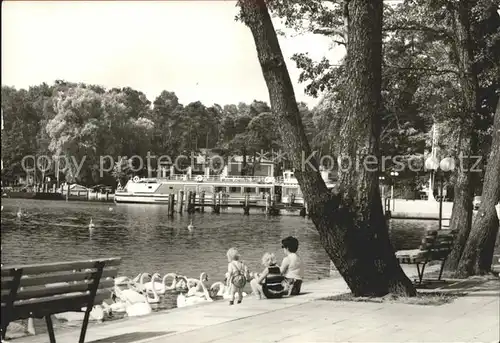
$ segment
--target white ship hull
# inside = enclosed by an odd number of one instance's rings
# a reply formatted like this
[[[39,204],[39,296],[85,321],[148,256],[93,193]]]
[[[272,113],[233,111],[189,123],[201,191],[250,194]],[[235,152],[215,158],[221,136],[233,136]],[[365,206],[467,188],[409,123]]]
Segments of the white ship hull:
[[[280,214],[293,215],[300,215],[301,210],[304,206],[304,200],[297,182],[284,181],[261,177],[238,177],[219,179],[215,177],[203,178],[198,177],[189,179],[183,177],[174,179],[140,179],[130,180],[124,188],[115,192],[114,198],[116,203],[166,204],[173,193],[174,197],[174,205],[178,206],[179,195],[183,192],[183,206],[185,211],[189,192],[196,193],[196,207],[201,207],[200,203],[204,201],[206,212],[213,212],[212,206],[216,204],[220,205],[220,213],[241,213],[246,200],[250,202],[250,213],[266,213],[267,206],[271,203],[271,199],[276,199],[280,210]],[[225,194],[219,201],[220,194]],[[329,182],[328,187],[334,187]]]

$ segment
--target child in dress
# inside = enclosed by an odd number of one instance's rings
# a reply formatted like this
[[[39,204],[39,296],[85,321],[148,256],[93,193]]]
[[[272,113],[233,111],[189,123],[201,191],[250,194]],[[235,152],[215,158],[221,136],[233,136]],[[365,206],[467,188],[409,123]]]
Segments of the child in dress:
[[[250,278],[247,266],[240,260],[240,256],[236,248],[230,248],[227,252],[228,263],[227,282],[230,289],[231,298],[228,305],[233,305],[234,303],[236,293],[238,293],[238,304],[242,303],[243,295],[243,289],[246,284],[248,278]]]

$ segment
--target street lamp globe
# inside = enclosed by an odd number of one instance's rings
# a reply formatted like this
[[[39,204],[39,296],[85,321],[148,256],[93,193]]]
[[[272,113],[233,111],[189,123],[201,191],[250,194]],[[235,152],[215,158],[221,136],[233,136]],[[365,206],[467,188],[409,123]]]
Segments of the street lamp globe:
[[[442,159],[439,165],[440,169],[444,171],[445,172],[449,171],[454,170],[455,166],[455,161],[453,158],[449,157]]]
[[[425,160],[425,167],[426,169],[435,171],[438,170],[440,164],[437,158],[433,156],[431,156]]]
[[[397,176],[400,174],[396,171],[392,172],[389,174],[392,176]]]

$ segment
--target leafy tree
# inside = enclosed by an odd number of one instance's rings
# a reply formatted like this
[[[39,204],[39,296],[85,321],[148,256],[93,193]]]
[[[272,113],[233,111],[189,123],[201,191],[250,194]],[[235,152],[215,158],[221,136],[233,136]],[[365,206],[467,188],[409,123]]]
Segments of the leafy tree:
[[[265,1],[261,0],[240,0],[241,19],[250,28],[256,45],[257,53],[269,91],[273,112],[276,117],[283,144],[293,163],[296,176],[310,210],[310,215],[318,231],[324,248],[355,295],[383,295],[390,292],[415,295],[415,289],[398,264],[391,246],[378,192],[378,173],[351,169],[345,173],[341,173],[339,192],[335,195],[329,192],[318,170],[318,163],[314,158],[306,168],[303,164],[303,154],[309,156],[311,151],[303,126],[289,75]],[[347,99],[344,108],[346,115],[343,123],[341,151],[351,158],[358,156],[378,155],[379,120],[381,77],[382,1],[350,0],[348,4],[348,42],[347,69],[351,95]]]
[[[495,209],[495,205],[500,203],[500,100],[497,105],[492,135],[493,139],[486,169],[485,180],[483,185],[482,200],[476,216],[473,223],[471,231],[460,258],[457,270],[457,275],[464,277],[486,274],[491,271],[492,260],[494,251],[495,242],[498,238],[499,228],[499,221]]]

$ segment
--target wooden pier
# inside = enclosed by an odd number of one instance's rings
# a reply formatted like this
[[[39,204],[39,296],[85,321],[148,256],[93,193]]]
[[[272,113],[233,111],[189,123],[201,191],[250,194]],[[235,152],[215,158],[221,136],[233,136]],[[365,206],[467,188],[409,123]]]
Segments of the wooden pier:
[[[253,213],[263,213],[271,215],[278,215],[284,212],[293,213],[305,217],[307,214],[306,206],[298,203],[279,203],[274,199],[269,196],[264,198],[257,196],[252,196],[248,194],[243,196],[233,196],[226,193],[219,193],[207,194],[204,190],[199,194],[192,191],[185,192],[180,190],[178,193],[170,193],[162,203],[166,205],[169,216],[174,216],[175,213],[193,213],[197,212],[204,213],[209,209],[211,213],[219,214],[225,212],[241,212],[246,215]]]

